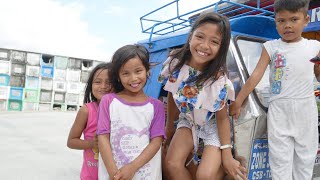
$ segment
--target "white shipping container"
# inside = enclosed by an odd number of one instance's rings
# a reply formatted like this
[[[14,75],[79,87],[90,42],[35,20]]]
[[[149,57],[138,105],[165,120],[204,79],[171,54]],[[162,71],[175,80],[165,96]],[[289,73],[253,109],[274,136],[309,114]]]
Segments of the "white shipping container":
[[[59,81],[65,81],[66,79],[67,71],[62,69],[55,69],[54,72],[55,70],[54,76],[54,80]]]
[[[51,109],[51,104],[47,103],[40,103],[39,106],[39,111],[50,111]]]
[[[67,93],[66,96],[66,104],[71,105],[78,105],[79,98],[79,94],[75,94]]]
[[[39,87],[39,78],[37,77],[31,77],[27,76],[26,79],[25,88],[36,89],[40,88]]]
[[[80,83],[74,82],[68,82],[67,85],[67,92],[70,93],[79,94],[80,92]]]
[[[52,91],[45,91],[41,90],[40,95],[40,102],[47,102],[51,103],[52,99]]]
[[[27,53],[27,64],[34,66],[38,66],[40,65],[40,61],[41,55],[39,54],[31,53]]]
[[[68,84],[64,81],[53,81],[53,90],[56,91],[61,92],[65,92],[66,90],[66,86]]]
[[[0,60],[0,74],[9,74],[10,72],[10,62],[8,61],[4,61]]]
[[[10,87],[8,86],[0,86],[0,99],[5,99],[5,100],[9,98],[10,91]]]
[[[40,67],[38,66],[33,66],[27,65],[26,70],[26,75],[28,76],[39,77],[40,75]]]
[[[7,100],[0,100],[0,111],[6,111],[7,109]]]
[[[26,111],[38,111],[39,109],[39,103],[28,102],[24,102],[23,105],[23,110]]]
[[[42,78],[41,81],[41,89],[48,90],[52,90],[53,82],[53,80],[51,79]]]
[[[64,103],[65,99],[65,93],[54,92],[54,102],[63,103]]]
[[[67,81],[80,82],[81,72],[80,70],[72,70],[68,69],[67,72]]]

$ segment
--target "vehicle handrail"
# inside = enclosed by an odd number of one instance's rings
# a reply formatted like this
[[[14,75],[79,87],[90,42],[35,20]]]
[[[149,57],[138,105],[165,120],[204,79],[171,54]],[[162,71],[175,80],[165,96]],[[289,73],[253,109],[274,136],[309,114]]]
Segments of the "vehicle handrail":
[[[151,43],[153,35],[165,35],[171,33],[190,27],[192,23],[192,21],[196,19],[198,15],[204,11],[212,11],[217,12],[226,16],[230,19],[232,19],[247,15],[258,15],[269,16],[273,17],[274,15],[273,11],[269,10],[274,5],[269,5],[263,6],[260,1],[261,0],[256,0],[256,4],[253,6],[247,4],[243,4],[235,2],[231,2],[230,0],[220,0],[212,4],[193,10],[183,14],[180,14],[179,7],[179,0],[175,0],[168,3],[140,17],[140,22],[142,33],[150,34],[149,39]],[[150,18],[150,16],[174,4],[176,5],[176,15],[165,20]],[[146,26],[147,23],[153,23],[151,26]]]

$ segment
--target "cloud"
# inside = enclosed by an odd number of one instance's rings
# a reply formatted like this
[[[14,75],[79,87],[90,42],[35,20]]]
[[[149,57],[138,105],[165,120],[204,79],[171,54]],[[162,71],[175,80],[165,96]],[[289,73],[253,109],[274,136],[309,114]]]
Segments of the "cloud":
[[[56,1],[48,0],[30,0],[26,1],[22,0],[0,0],[0,47],[14,49],[59,55],[83,58],[102,60],[109,55],[98,48],[103,43],[104,39],[89,34],[88,25],[87,23],[81,20],[81,15],[85,8],[81,3],[77,2],[62,4]]]
[[[111,6],[110,6],[103,12],[106,14],[116,15],[120,15],[124,14],[125,16],[126,8],[120,7],[122,6],[113,5]]]

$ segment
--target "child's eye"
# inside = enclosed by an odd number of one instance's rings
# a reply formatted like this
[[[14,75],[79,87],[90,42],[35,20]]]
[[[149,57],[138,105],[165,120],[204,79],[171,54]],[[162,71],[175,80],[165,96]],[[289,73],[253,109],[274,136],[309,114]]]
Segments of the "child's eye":
[[[199,39],[203,39],[203,36],[199,35],[195,35],[195,37]]]
[[[210,42],[213,44],[218,45],[221,43],[215,40],[211,40]]]

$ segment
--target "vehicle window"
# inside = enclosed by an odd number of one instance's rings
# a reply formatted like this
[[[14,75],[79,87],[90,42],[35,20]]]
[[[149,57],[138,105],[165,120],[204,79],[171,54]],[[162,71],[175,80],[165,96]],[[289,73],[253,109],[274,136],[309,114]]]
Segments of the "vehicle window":
[[[247,70],[248,74],[251,75],[257,64],[259,60],[261,53],[263,45],[262,42],[252,41],[245,39],[237,39],[237,44],[240,50],[241,55]],[[259,99],[263,106],[267,107],[270,95],[269,88],[270,90],[269,75],[270,67],[268,66],[265,72],[263,77],[257,86],[256,85],[255,91]]]

